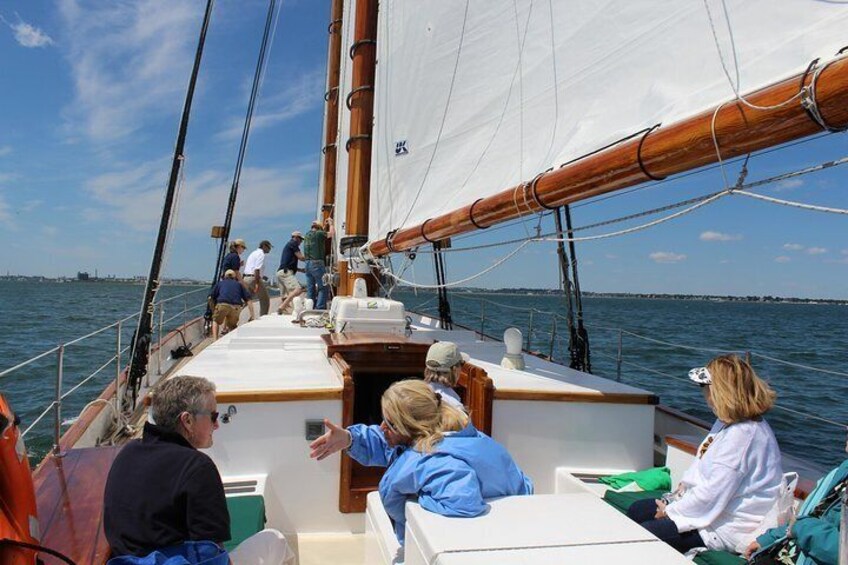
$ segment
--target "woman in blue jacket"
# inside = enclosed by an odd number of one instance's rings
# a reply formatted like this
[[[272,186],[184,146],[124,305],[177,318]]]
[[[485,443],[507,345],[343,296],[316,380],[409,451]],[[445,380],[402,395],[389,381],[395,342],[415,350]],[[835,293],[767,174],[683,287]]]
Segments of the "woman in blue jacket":
[[[311,457],[321,460],[345,447],[353,459],[363,465],[387,467],[379,486],[382,503],[394,524],[395,532],[402,545],[404,541],[406,500],[416,500],[425,509],[446,516],[471,517],[481,515],[487,508],[485,498],[533,493],[532,481],[519,469],[505,448],[486,435],[476,430],[465,413],[452,407],[421,380],[405,380],[393,384],[382,396],[383,422],[378,426],[353,425],[346,429],[325,420],[328,431],[311,444]]]

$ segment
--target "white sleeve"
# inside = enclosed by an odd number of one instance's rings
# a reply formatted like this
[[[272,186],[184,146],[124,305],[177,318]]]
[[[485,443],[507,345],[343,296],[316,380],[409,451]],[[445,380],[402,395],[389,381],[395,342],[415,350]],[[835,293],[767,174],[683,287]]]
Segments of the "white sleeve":
[[[686,490],[682,498],[668,505],[666,512],[668,516],[675,524],[680,532],[688,531],[707,527],[722,513],[737,490],[744,476],[741,470],[726,465],[715,461],[711,466],[709,474],[704,476],[703,482]]]

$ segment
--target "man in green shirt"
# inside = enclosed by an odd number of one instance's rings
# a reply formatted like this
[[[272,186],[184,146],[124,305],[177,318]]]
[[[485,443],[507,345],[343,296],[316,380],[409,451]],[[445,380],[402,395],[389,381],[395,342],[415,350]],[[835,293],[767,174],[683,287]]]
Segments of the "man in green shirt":
[[[335,233],[332,219],[328,218],[323,225],[318,221],[313,221],[310,231],[305,236],[303,242],[303,254],[305,258],[307,285],[307,297],[313,300],[315,308],[321,310],[326,309],[328,288],[323,279],[325,273],[326,251],[326,241],[334,237]],[[324,225],[327,228],[325,232]]]

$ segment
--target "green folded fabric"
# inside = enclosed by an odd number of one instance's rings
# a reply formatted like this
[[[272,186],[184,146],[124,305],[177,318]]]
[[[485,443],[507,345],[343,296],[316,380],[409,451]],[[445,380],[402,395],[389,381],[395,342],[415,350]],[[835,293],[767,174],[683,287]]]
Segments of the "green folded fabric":
[[[667,492],[671,490],[671,485],[670,472],[668,467],[658,467],[639,471],[604,477],[600,477],[599,481],[615,489],[620,489],[634,482],[643,490],[660,490]]]

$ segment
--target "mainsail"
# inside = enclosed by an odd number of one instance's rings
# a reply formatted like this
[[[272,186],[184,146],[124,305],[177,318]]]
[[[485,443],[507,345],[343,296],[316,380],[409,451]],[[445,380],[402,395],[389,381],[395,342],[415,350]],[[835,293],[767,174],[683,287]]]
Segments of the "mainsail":
[[[532,179],[540,173],[657,124],[675,122],[802,71],[816,58],[829,59],[848,42],[848,6],[842,3],[795,0],[772,2],[766,0],[608,1],[469,0],[465,2],[382,2],[380,12],[369,238],[374,241],[397,229],[416,225]]]

